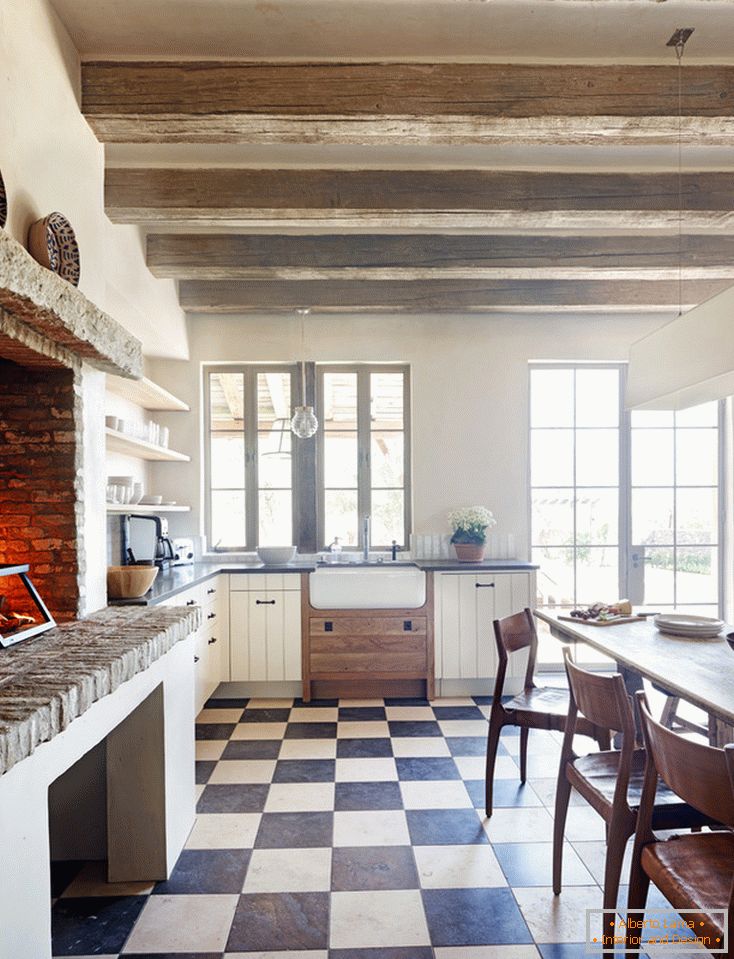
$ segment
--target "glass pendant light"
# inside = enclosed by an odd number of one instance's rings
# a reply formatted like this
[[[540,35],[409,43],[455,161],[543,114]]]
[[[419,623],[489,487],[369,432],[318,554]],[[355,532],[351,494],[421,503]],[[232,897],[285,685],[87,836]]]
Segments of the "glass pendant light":
[[[307,439],[313,436],[318,430],[318,420],[314,412],[313,406],[301,405],[296,407],[291,422],[291,430],[296,437],[303,439]],[[305,344],[305,318],[311,311],[307,308],[303,308],[296,311],[301,316],[301,371],[302,375],[301,384],[301,401],[304,405],[306,401],[306,380],[305,367],[306,363]]]

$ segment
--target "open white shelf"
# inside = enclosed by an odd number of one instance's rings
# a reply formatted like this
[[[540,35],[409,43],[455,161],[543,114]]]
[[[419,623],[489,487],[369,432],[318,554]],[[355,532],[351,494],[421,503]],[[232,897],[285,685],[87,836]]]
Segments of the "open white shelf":
[[[107,513],[112,514],[127,514],[131,513],[150,514],[156,514],[166,512],[190,512],[191,506],[181,505],[167,506],[162,504],[158,505],[138,504],[107,504]]]
[[[190,456],[143,440],[136,439],[106,426],[105,430],[107,450],[116,452],[151,461],[190,462]]]
[[[185,412],[190,411],[190,407],[184,402],[165,389],[146,377],[136,380],[127,379],[109,374],[107,381],[107,387],[108,391],[129,401],[149,411],[162,411]]]

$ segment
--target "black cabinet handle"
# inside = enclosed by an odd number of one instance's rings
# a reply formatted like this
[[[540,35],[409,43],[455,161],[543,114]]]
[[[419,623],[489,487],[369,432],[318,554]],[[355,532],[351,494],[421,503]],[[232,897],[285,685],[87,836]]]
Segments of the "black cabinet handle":
[[[410,620],[404,620],[403,623],[403,631],[412,631],[412,621]]]
[[[324,626],[325,633],[326,632],[333,632],[333,622],[331,621],[325,621]]]
[[[216,618],[216,613],[211,613],[207,615],[207,619],[210,620]]]
[[[196,600],[192,599],[186,602],[186,606],[192,606],[196,605]]]
[[[215,588],[210,588],[208,589],[207,590],[207,595],[211,595],[217,592]]]
[[[491,583],[487,584],[476,582],[478,583],[475,583],[476,588],[493,588],[495,587],[495,583]]]
[[[195,655],[194,658],[194,662],[195,664],[199,662],[200,658],[200,657]]]
[[[216,643],[217,642],[217,638],[215,637],[213,637],[208,640],[208,645],[212,645]]]
[[[276,601],[277,600],[273,599],[266,601],[261,600],[257,599],[256,601],[256,605],[275,605]]]

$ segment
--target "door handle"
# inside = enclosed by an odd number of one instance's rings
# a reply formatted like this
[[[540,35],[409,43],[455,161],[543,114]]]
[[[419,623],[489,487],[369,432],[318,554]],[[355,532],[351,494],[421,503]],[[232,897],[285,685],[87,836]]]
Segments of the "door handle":
[[[208,645],[212,645],[216,643],[217,642],[217,638],[215,637],[213,637],[208,640]]]
[[[192,599],[186,602],[186,606],[192,606],[196,605],[196,600]]]
[[[217,592],[215,588],[210,588],[208,589],[207,590],[207,595],[211,595]]]
[[[275,605],[276,601],[277,600],[273,599],[266,601],[261,600],[257,599],[256,601],[256,605]]]
[[[210,620],[216,618],[216,613],[211,613],[207,615],[207,619]]]
[[[199,662],[200,658],[199,656],[194,656],[194,662],[195,664]]]
[[[495,587],[495,583],[491,583],[487,584],[481,583],[476,582],[475,585],[476,588],[493,588]]]

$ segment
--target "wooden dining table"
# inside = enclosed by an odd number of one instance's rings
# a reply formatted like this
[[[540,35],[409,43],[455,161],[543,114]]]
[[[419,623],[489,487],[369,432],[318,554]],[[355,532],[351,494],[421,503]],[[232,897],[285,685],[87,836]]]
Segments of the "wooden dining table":
[[[734,741],[734,650],[729,647],[725,635],[734,632],[734,626],[726,626],[719,637],[707,640],[679,637],[659,632],[650,617],[633,622],[601,626],[558,618],[568,615],[567,611],[555,612],[543,609],[535,609],[536,618],[548,624],[552,635],[564,642],[580,641],[615,661],[630,693],[642,687],[642,680],[647,679],[665,693],[697,706],[710,716],[709,728],[717,745]]]

